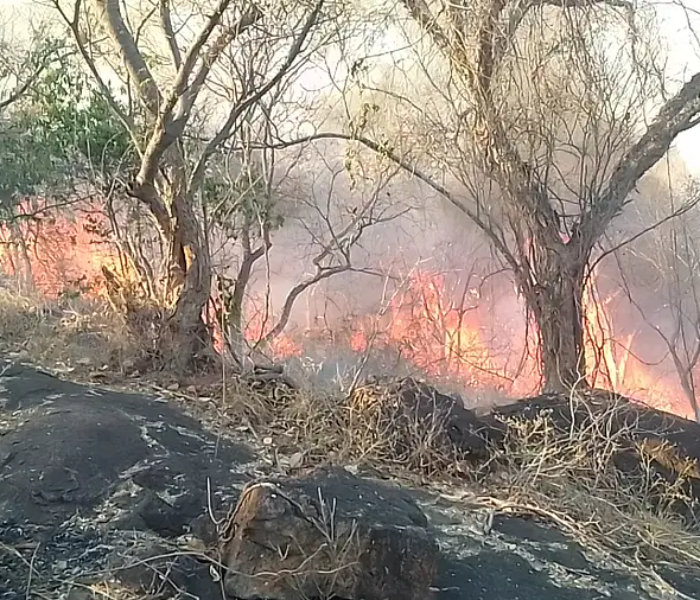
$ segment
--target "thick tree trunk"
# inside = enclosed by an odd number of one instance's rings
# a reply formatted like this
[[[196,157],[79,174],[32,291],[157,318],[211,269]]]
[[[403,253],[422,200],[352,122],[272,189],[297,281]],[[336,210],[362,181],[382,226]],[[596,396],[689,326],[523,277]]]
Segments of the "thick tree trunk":
[[[587,387],[584,336],[584,323],[585,317],[583,303],[586,261],[576,247],[563,244],[557,251],[540,254],[540,258],[532,266],[536,283],[531,280],[522,286],[526,301],[535,318],[539,330],[543,375],[543,392],[560,392]]]
[[[172,203],[174,220],[171,261],[172,272],[178,284],[179,292],[173,313],[170,320],[172,340],[166,359],[177,372],[187,372],[213,348],[211,332],[204,322],[203,313],[211,292],[211,274],[209,254],[201,224],[195,213],[192,200],[184,190],[176,187]]]
[[[167,327],[162,333],[158,341],[160,358],[164,366],[181,373],[189,372],[205,359],[214,357],[211,332],[203,320],[203,312],[211,293],[211,275],[209,251],[201,222],[197,219],[192,194],[187,187],[187,180],[183,157],[178,154],[171,158],[168,181],[164,190],[157,190],[153,184],[138,183],[132,187],[131,194],[150,208],[158,224],[162,236],[170,250],[168,258],[168,295],[176,302]],[[164,197],[170,199],[166,204]]]

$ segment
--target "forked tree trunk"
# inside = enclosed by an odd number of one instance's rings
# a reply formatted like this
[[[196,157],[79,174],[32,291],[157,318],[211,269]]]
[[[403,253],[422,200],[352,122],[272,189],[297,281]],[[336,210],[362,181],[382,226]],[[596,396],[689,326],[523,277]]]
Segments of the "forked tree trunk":
[[[166,246],[170,249],[168,257],[169,295],[175,298],[175,307],[158,341],[160,357],[164,365],[181,373],[191,371],[197,364],[199,358],[213,357],[211,332],[203,320],[203,314],[211,292],[211,276],[209,252],[201,223],[197,218],[192,195],[186,185],[186,175],[182,161],[176,162],[177,157],[171,164],[170,181],[165,190],[159,190],[153,185],[139,185],[132,188],[131,195],[142,201],[151,211],[155,218]],[[163,201],[166,194],[170,202]]]
[[[576,247],[562,244],[557,252],[543,252],[531,267],[536,274],[535,284],[528,282],[521,286],[527,303],[535,318],[539,330],[544,392],[560,392],[587,387],[584,336],[584,325],[585,317],[583,303],[586,261]]]
[[[174,189],[175,194],[172,200],[173,221],[171,247],[171,268],[179,290],[174,310],[170,320],[171,345],[167,350],[166,361],[179,372],[186,372],[192,369],[198,358],[202,358],[213,347],[211,333],[203,319],[203,313],[211,294],[211,274],[209,254],[201,224],[196,215],[192,200],[182,186]]]

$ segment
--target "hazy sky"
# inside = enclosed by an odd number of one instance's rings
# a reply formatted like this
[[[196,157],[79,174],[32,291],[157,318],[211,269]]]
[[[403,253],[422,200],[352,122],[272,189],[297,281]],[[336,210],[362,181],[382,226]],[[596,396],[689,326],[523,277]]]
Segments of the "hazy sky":
[[[669,68],[671,76],[677,79],[678,84],[700,70],[700,0],[665,0],[657,2],[651,0],[658,9],[658,13],[662,19],[661,36],[667,40],[669,55]],[[5,35],[15,37],[27,30],[27,20],[38,17],[40,13],[47,14],[46,2],[38,0],[0,0],[0,27],[5,28]],[[691,170],[700,176],[700,125],[693,130],[684,134],[677,139],[677,148]],[[692,9],[686,11],[677,6],[680,1]]]
[[[677,6],[678,2],[659,2],[654,4],[661,7],[659,12],[664,20],[662,31],[663,35],[668,41],[670,69],[675,70],[674,76],[682,80],[686,80],[694,73],[700,71],[700,0],[685,0],[687,6],[693,9],[686,12]],[[677,148],[693,173],[700,175],[700,127],[696,126],[693,130],[681,135],[676,141]]]

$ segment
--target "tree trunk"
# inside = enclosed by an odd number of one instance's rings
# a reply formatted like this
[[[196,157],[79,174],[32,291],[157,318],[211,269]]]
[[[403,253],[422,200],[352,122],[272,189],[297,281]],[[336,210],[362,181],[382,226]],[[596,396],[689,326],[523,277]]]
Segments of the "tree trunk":
[[[587,388],[584,337],[584,318],[583,298],[585,286],[585,271],[588,253],[581,251],[580,245],[570,242],[555,249],[539,253],[538,258],[532,261],[531,270],[534,276],[521,285],[527,303],[535,318],[539,331],[541,358],[543,373],[543,393],[567,392],[574,388]]]
[[[34,279],[33,269],[27,246],[27,242],[20,226],[16,221],[12,221],[10,226],[13,237],[19,251],[19,256],[21,264],[21,269],[16,269],[20,286],[21,292],[30,294],[36,291]]]
[[[196,216],[194,190],[189,189],[185,159],[178,148],[168,158],[167,178],[161,178],[158,189],[153,182],[136,180],[132,185],[129,193],[147,206],[155,218],[163,238],[169,248],[168,263],[168,296],[175,300],[175,307],[169,319],[167,328],[162,331],[158,341],[160,357],[165,366],[181,374],[190,371],[204,360],[214,358],[211,330],[204,323],[203,314],[211,292],[211,275],[209,250],[202,224]]]
[[[696,390],[695,377],[693,368],[697,362],[697,359],[689,360],[682,360],[675,346],[673,347],[668,343],[670,353],[679,377],[682,389],[693,411],[696,422],[700,423],[700,404],[699,404]]]
[[[201,224],[196,216],[192,199],[182,186],[173,186],[172,210],[174,218],[171,260],[172,273],[178,283],[179,293],[170,321],[171,341],[172,345],[168,350],[167,362],[180,373],[190,371],[199,360],[207,357],[203,356],[212,349],[211,333],[203,319],[203,313],[211,294],[211,274],[209,254]]]

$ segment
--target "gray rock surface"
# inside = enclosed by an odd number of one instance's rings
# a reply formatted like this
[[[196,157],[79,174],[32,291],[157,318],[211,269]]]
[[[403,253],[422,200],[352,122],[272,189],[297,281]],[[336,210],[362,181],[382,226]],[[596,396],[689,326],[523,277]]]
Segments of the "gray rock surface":
[[[81,600],[106,597],[90,590],[93,585],[117,598],[222,598],[225,577],[211,561],[216,554],[219,526],[234,506],[246,484],[265,476],[283,477],[265,470],[252,449],[209,431],[177,407],[157,398],[97,389],[67,382],[27,366],[7,365],[0,372],[0,600],[38,598]],[[334,487],[330,479],[323,479],[331,497],[325,498],[351,516],[352,496],[361,488],[363,495],[393,499],[375,510],[392,510],[395,517],[425,530],[439,546],[438,573],[431,585],[435,600],[555,600],[609,598],[625,600],[670,597],[644,573],[635,573],[584,547],[544,523],[510,516],[487,514],[461,501],[415,489],[396,490],[392,483],[363,479]],[[663,576],[689,597],[700,598],[700,573],[663,571]],[[310,495],[318,479],[284,480],[284,484]]]
[[[235,502],[240,489],[249,478],[244,466],[255,458],[248,448],[218,438],[180,410],[162,400],[86,387],[62,380],[29,367],[5,365],[0,378],[0,576],[0,599],[24,598],[27,581],[33,579],[35,585],[49,588],[74,577],[90,578],[89,573],[108,567],[121,552],[139,555],[191,531],[205,517],[209,505],[214,509]],[[31,578],[28,563],[32,563]]]

